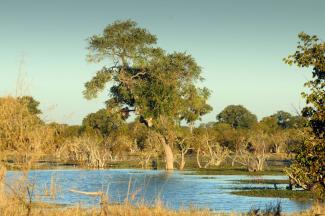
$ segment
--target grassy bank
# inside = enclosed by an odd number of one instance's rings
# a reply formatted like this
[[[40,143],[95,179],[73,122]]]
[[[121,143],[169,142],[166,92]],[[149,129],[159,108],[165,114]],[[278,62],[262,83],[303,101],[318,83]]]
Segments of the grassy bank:
[[[289,184],[289,180],[283,179],[243,179],[235,181],[235,183],[242,184]]]
[[[307,201],[313,199],[313,195],[311,192],[307,191],[284,190],[267,189],[255,189],[251,190],[247,190],[235,191],[231,192],[232,194],[245,196],[258,197],[265,197],[282,198],[286,198],[303,201]]]
[[[292,213],[282,213],[280,207],[280,213],[276,209],[276,205],[263,209],[253,209],[247,213],[238,213],[234,212],[232,213],[212,212],[208,210],[191,209],[185,210],[178,210],[178,211],[167,209],[159,203],[152,207],[150,207],[143,205],[134,206],[128,203],[124,203],[120,205],[102,205],[98,208],[82,208],[81,206],[73,207],[62,207],[38,204],[34,206],[28,214],[25,206],[19,203],[12,202],[5,205],[0,205],[0,212],[1,216],[65,216],[140,216],[138,215],[145,216],[273,216],[277,215],[290,216],[312,216],[319,215],[325,211],[325,207],[324,204],[316,204],[310,209],[305,211]]]
[[[11,215],[20,216],[79,216],[139,216],[137,215],[146,216],[188,216],[192,215],[194,216],[227,215],[222,213],[218,214],[213,214],[209,211],[205,210],[183,210],[177,211],[169,210],[160,205],[159,204],[153,207],[149,207],[144,205],[140,205],[135,207],[128,203],[126,203],[119,205],[103,205],[99,208],[84,208],[80,206],[76,207],[67,207],[63,208],[55,207],[48,205],[43,206],[39,204],[37,206],[33,207],[29,214],[26,214],[26,209],[24,205],[16,204],[11,202],[11,207],[8,206],[0,208],[0,212],[2,216],[13,216]]]
[[[196,169],[187,169],[193,171],[192,173],[188,173],[188,175],[194,174],[197,175],[250,175],[254,176],[265,175],[282,175],[284,174],[282,170],[282,168],[274,167],[268,167],[268,169],[264,171],[250,172],[244,167],[236,167],[226,166],[222,166],[217,168],[213,168],[203,169],[205,168],[200,169],[194,168]]]

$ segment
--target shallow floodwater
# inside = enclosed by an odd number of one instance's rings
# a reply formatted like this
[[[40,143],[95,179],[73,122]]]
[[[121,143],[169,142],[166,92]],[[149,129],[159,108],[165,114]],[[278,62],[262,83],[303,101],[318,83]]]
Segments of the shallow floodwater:
[[[144,203],[148,205],[154,204],[158,199],[163,202],[166,207],[174,209],[193,207],[198,208],[203,208],[218,211],[238,211],[243,212],[248,211],[253,207],[264,207],[273,203],[281,202],[282,209],[286,212],[299,211],[310,207],[310,202],[299,202],[284,198],[272,198],[250,197],[233,195],[229,192],[242,188],[253,187],[273,187],[273,185],[261,184],[238,184],[235,180],[256,178],[256,177],[241,175],[197,175],[189,171],[182,172],[176,171],[170,173],[165,171],[129,169],[104,169],[102,170],[34,170],[29,173],[29,182],[36,184],[35,195],[35,199],[62,204],[81,204],[84,206],[98,205],[99,201],[98,198],[71,192],[71,189],[90,192],[101,191],[108,194],[110,202],[122,202],[127,199],[134,204],[139,203]],[[9,184],[13,184],[21,173],[16,171],[11,171],[7,173],[6,179]],[[56,196],[54,199],[43,195],[45,190],[50,190],[51,184],[55,186]],[[286,176],[263,176],[257,178],[271,179],[286,179]],[[287,186],[279,184],[278,188]]]

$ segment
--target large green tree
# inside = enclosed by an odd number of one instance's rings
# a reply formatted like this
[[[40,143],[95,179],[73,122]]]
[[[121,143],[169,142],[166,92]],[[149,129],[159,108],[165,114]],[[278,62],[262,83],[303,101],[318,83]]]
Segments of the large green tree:
[[[85,84],[84,96],[89,99],[96,97],[99,92],[105,89],[106,84],[110,83],[109,98],[106,104],[109,108],[118,112],[126,119],[130,112],[134,112],[139,117],[140,121],[146,124],[153,131],[157,134],[158,140],[164,150],[166,158],[166,169],[173,169],[173,165],[174,159],[172,150],[174,142],[172,133],[174,128],[183,120],[190,122],[194,121],[204,114],[208,112],[205,105],[209,90],[196,87],[195,82],[202,80],[201,73],[201,69],[193,58],[188,54],[180,52],[167,53],[162,49],[156,46],[157,38],[145,29],[138,27],[136,22],[129,20],[124,21],[117,21],[106,27],[102,34],[96,35],[89,38],[89,61],[94,62],[100,62],[107,59],[113,64],[110,66],[104,66],[90,81]],[[196,103],[189,103],[188,97],[196,97],[191,101],[200,101],[200,106],[196,106]],[[189,115],[190,111],[194,115]]]
[[[241,105],[229,105],[222,111],[217,115],[217,120],[219,121],[217,122],[230,124],[233,128],[251,128],[256,122],[257,124],[257,119],[256,115],[252,114],[248,109]]]
[[[306,100],[307,106],[303,109],[302,114],[308,119],[308,123],[311,129],[309,137],[296,152],[295,161],[287,171],[288,175],[304,188],[314,191],[318,195],[323,198],[325,197],[325,142],[324,138],[325,130],[325,68],[325,42],[319,40],[317,36],[312,36],[305,33],[299,33],[299,40],[296,52],[283,60],[289,65],[294,64],[299,67],[312,69],[312,79],[305,83],[305,87],[309,88],[308,93],[301,93]]]
[[[274,117],[276,119],[277,123],[280,127],[284,129],[285,128],[291,128],[292,126],[292,115],[290,113],[283,111],[279,111],[277,112],[270,117]]]
[[[274,114],[270,116],[264,117],[260,122],[264,127],[274,132],[274,131],[283,129],[296,128],[296,129],[305,127],[307,122],[306,118],[300,115],[291,115],[290,113],[283,111],[279,111]]]

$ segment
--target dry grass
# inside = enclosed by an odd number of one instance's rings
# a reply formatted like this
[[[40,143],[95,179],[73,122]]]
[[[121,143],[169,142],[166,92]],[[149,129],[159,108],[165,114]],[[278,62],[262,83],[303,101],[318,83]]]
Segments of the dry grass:
[[[107,205],[101,208],[95,208],[87,209],[80,207],[75,207],[69,208],[63,207],[53,206],[42,204],[35,205],[29,216],[140,216],[206,216],[242,216],[246,215],[249,216],[254,214],[224,213],[215,213],[205,210],[181,210],[177,211],[166,209],[162,205],[158,204],[151,208],[145,205],[133,206],[127,203],[119,205]],[[0,214],[3,216],[23,216],[27,215],[25,207],[16,203],[12,203],[4,208],[0,208]],[[315,216],[324,212],[325,209],[324,206],[317,205],[310,209],[310,210],[298,213],[287,214],[293,216]],[[260,216],[265,215],[263,214],[259,214]]]
[[[307,216],[324,216],[325,214],[325,203],[316,203],[312,206],[313,207],[305,211],[297,213],[293,213],[292,215]]]
[[[150,208],[143,205],[135,207],[130,204],[125,204],[121,205],[108,205],[103,208],[99,208],[87,209],[79,207],[69,208],[58,208],[50,207],[46,205],[39,205],[34,207],[29,216],[96,216],[116,216],[153,216],[196,216],[227,215],[225,214],[214,214],[208,211],[191,210],[183,211],[175,211],[169,210],[163,207],[157,206]],[[1,216],[9,216],[13,215],[18,216],[26,216],[26,211],[23,206],[15,205],[9,205],[5,208],[0,209]]]
[[[37,116],[30,113],[26,104],[20,103],[15,97],[4,97],[0,99],[0,161],[6,161],[8,152],[12,155],[16,163],[26,165],[32,159],[36,160],[37,158],[41,156],[42,152],[46,152],[53,140],[54,131],[41,122],[41,121]]]

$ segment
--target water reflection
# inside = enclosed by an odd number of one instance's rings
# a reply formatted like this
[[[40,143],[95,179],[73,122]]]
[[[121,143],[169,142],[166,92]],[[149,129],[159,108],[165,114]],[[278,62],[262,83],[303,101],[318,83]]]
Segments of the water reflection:
[[[42,194],[45,187],[49,187],[54,178],[55,180],[57,195],[55,200],[41,196],[41,201],[54,202],[64,204],[81,204],[87,206],[98,205],[98,198],[70,192],[71,189],[93,192],[94,191],[102,191],[108,194],[110,202],[121,202],[128,200],[132,203],[144,203],[148,205],[153,205],[159,199],[169,208],[177,209],[190,207],[205,208],[218,211],[249,211],[252,206],[257,207],[264,207],[272,202],[281,202],[283,210],[287,212],[296,211],[308,208],[311,204],[285,199],[238,196],[229,193],[235,189],[249,187],[268,187],[273,185],[257,184],[238,184],[234,182],[236,180],[253,178],[251,176],[235,175],[219,175],[213,176],[209,175],[188,175],[188,172],[167,172],[159,170],[113,169],[109,170],[43,170],[31,171],[28,178],[37,185],[36,194]],[[12,171],[7,174],[7,182],[12,184],[20,172]],[[273,179],[285,179],[285,176],[264,176],[260,178]],[[278,185],[280,188],[286,185]]]

